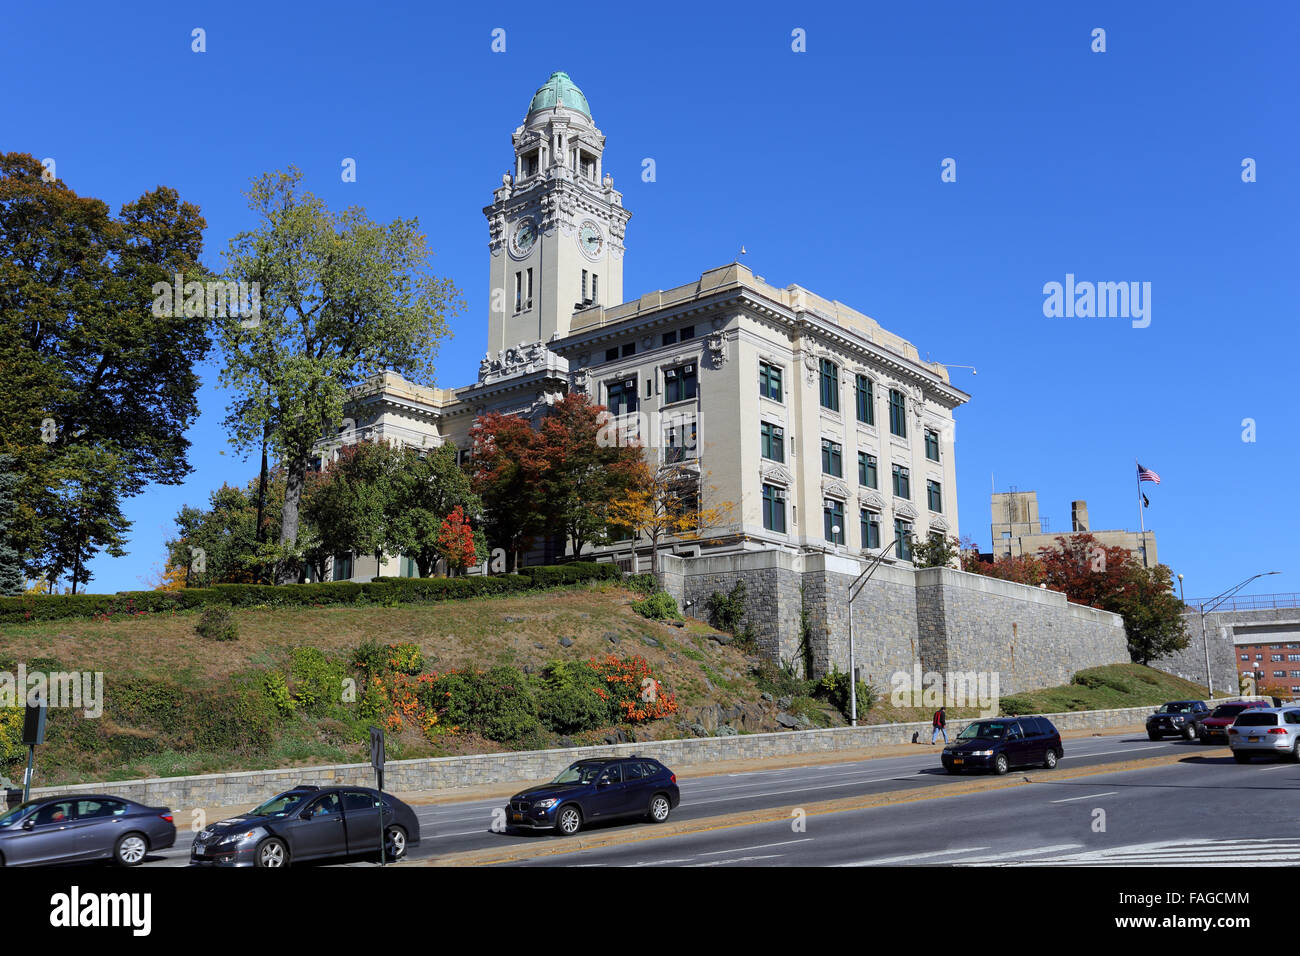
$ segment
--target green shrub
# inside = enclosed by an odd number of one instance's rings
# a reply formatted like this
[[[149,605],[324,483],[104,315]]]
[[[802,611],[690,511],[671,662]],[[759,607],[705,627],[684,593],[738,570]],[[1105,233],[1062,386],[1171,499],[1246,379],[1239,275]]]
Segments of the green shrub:
[[[634,611],[649,619],[661,620],[670,619],[681,620],[682,616],[673,597],[666,592],[660,591],[642,600],[633,602],[631,606]]]
[[[525,676],[516,668],[506,665],[499,665],[475,676],[474,697],[471,726],[485,737],[497,741],[509,741],[528,733],[538,725],[537,706],[528,688]]]
[[[1036,709],[1032,700],[1022,695],[1002,695],[999,700],[1000,714],[1005,715],[1013,714],[1020,715],[1033,713]]]
[[[654,575],[644,573],[630,575],[625,578],[624,583],[629,590],[648,596],[653,594],[659,589]]]
[[[445,724],[469,729],[473,725],[476,696],[476,682],[475,675],[449,672],[439,676],[436,680],[427,684],[422,692],[422,701],[428,709],[437,710]]]
[[[273,744],[279,716],[274,704],[264,696],[243,688],[235,688],[214,693],[206,691],[196,694],[191,706],[192,714],[191,732],[194,746],[199,749],[214,751],[234,751],[241,754],[256,755],[266,753]]]
[[[831,671],[816,682],[814,696],[826,701],[836,708],[847,720],[850,716],[851,706],[849,687],[849,674],[840,671],[834,666]],[[878,692],[866,682],[858,681],[856,687],[857,711],[859,715],[871,709],[878,699]]]
[[[204,609],[195,628],[196,632],[202,637],[216,641],[232,641],[238,639],[238,627],[229,609],[223,606],[215,605]]]
[[[376,641],[370,639],[355,648],[350,658],[350,663],[353,668],[367,675],[381,674],[385,671],[387,663],[387,656],[386,649]]]
[[[292,696],[295,707],[309,713],[321,712],[341,703],[344,670],[340,662],[327,658],[319,649],[312,647],[297,647],[292,651],[290,667],[287,677],[287,684]]]
[[[277,671],[273,671],[263,674],[263,691],[272,704],[281,715],[286,717],[292,715],[295,709],[293,697],[289,690],[286,680],[283,674]]]
[[[393,671],[411,676],[418,675],[423,669],[423,656],[416,644],[407,642],[388,645],[386,662],[389,668]]]
[[[563,734],[577,733],[602,727],[608,720],[608,705],[595,694],[593,690],[573,684],[544,690],[537,697],[538,714],[542,725],[552,732]]]

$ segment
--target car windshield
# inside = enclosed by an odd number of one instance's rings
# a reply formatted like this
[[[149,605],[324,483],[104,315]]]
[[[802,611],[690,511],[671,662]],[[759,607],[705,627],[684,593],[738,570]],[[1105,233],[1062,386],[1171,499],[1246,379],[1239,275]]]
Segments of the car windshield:
[[[981,721],[970,724],[959,734],[957,739],[973,739],[977,738],[1000,739],[1008,735],[1011,724],[1007,721]]]
[[[1190,713],[1193,709],[1193,704],[1190,702],[1176,702],[1168,703],[1161,708],[1158,713],[1175,714]]]
[[[37,805],[37,801],[28,801],[13,808],[0,815],[0,828],[8,827],[19,821],[31,809]]]
[[[288,815],[309,796],[312,792],[290,791],[276,796],[249,812],[251,816],[270,816],[275,817]]]
[[[1230,704],[1228,705],[1221,705],[1213,712],[1212,716],[1218,718],[1234,717],[1246,709],[1246,705],[1242,704]]]
[[[574,763],[560,773],[552,782],[558,784],[571,784],[575,783],[586,784],[592,783],[606,766],[602,764]]]

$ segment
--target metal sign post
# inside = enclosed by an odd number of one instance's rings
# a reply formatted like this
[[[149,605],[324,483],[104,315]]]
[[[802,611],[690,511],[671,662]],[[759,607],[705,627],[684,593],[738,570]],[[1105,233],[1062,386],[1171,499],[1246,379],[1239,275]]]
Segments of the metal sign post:
[[[30,787],[34,772],[34,754],[36,746],[43,744],[44,740],[47,712],[47,702],[38,695],[34,703],[29,700],[25,709],[22,739],[22,743],[28,746],[29,754],[23,784],[23,803],[29,800]]]
[[[369,729],[370,739],[370,762],[377,775],[377,788],[379,792],[379,805],[378,809],[380,844],[380,857],[381,867],[386,865],[386,860],[384,832],[383,774],[385,761],[384,740],[384,734],[382,728],[370,725]]]

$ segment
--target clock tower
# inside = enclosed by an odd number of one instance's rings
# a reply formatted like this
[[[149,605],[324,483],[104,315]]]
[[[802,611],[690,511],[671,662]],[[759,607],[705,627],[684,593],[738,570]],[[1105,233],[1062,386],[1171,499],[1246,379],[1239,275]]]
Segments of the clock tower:
[[[568,335],[572,313],[595,305],[610,306],[622,303],[623,238],[630,213],[623,208],[621,194],[614,189],[612,177],[601,170],[605,137],[594,124],[586,98],[565,72],[554,72],[533,97],[523,123],[512,135],[515,159],[513,172],[505,174],[491,204],[483,209],[490,228],[490,310],[488,355],[522,344],[541,342]]]

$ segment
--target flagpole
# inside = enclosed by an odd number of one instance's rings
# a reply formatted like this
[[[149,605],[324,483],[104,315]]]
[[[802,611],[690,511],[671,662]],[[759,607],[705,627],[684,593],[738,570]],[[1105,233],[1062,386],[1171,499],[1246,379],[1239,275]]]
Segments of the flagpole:
[[[1137,486],[1138,497],[1137,502],[1139,510],[1141,532],[1144,540],[1145,531],[1142,495],[1140,487],[1141,483],[1141,478],[1140,465],[1135,458],[1135,475]]]

